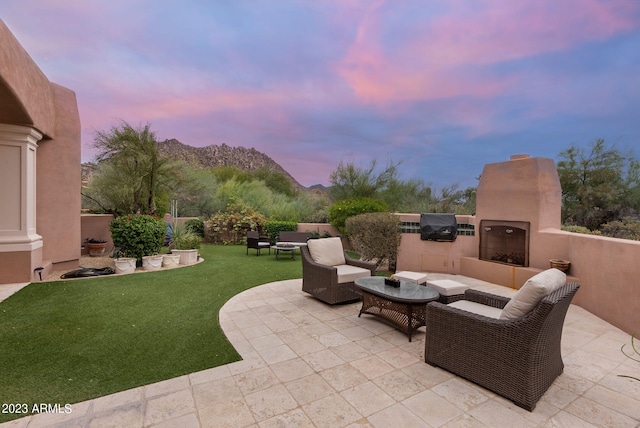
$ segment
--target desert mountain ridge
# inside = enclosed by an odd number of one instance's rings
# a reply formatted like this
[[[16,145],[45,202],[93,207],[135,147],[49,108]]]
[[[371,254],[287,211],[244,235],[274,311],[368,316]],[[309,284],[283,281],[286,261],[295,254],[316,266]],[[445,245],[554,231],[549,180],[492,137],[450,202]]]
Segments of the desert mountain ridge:
[[[195,147],[182,143],[174,138],[158,142],[159,152],[163,155],[182,160],[195,169],[207,169],[219,166],[234,166],[243,171],[253,171],[265,167],[272,171],[281,173],[290,180],[292,187],[296,190],[317,190],[327,191],[326,187],[321,185],[314,185],[307,189],[279,164],[267,155],[253,148],[237,147],[232,147],[225,144],[202,147]],[[95,170],[96,165],[91,163],[83,163],[82,168],[82,177],[83,183],[87,182]]]

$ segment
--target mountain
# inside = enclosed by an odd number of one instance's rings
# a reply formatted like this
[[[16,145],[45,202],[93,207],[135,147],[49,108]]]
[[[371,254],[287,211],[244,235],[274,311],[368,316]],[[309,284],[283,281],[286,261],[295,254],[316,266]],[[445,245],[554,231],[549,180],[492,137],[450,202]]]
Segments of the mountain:
[[[265,167],[272,171],[281,173],[289,179],[292,185],[295,190],[305,190],[306,188],[302,185],[281,166],[271,158],[265,154],[253,148],[248,149],[244,147],[232,147],[225,144],[219,145],[211,145],[204,147],[195,147],[186,145],[175,139],[170,139],[158,143],[159,152],[164,155],[174,158],[178,158],[183,160],[194,168],[205,169],[213,168],[217,166],[234,166],[241,170],[248,171],[253,171]]]

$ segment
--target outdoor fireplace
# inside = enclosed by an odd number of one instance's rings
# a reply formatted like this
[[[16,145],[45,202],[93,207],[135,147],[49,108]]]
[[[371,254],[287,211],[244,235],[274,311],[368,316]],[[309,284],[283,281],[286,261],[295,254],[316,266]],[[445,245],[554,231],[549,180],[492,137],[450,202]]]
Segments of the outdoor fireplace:
[[[483,260],[517,266],[529,267],[529,239],[530,223],[522,221],[481,220],[480,225],[480,253],[479,258]]]

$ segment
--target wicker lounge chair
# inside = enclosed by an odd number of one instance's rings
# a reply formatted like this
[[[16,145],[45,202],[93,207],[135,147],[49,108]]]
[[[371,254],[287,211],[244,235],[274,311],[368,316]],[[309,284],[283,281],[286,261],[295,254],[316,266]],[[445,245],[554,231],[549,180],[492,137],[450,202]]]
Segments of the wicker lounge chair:
[[[271,245],[268,237],[261,237],[257,231],[248,231],[246,237],[247,245],[246,254],[248,255],[249,249],[256,249],[256,256],[260,255],[260,249],[267,249],[270,253]]]
[[[425,362],[452,372],[492,391],[512,401],[517,405],[529,411],[533,410],[537,402],[553,382],[563,371],[564,366],[561,356],[561,338],[564,320],[569,305],[580,285],[573,283],[567,283],[541,300],[531,311],[516,319],[496,319],[472,313],[437,302],[427,304],[426,322]],[[465,300],[502,309],[510,299],[474,290],[466,290]]]
[[[354,282],[353,274],[349,274],[350,277],[348,281],[340,283],[338,274],[339,270],[344,269],[338,266],[322,264],[315,261],[306,245],[300,248],[302,257],[303,283],[302,290],[310,294],[316,298],[328,304],[334,304],[351,302],[361,300],[361,294],[357,289]],[[345,264],[342,266],[351,271],[361,270],[360,276],[370,276],[375,274],[376,264],[357,260],[351,258],[345,253],[340,243],[339,249],[344,257]],[[322,240],[331,239],[340,239],[338,238],[322,238]],[[311,240],[309,240],[309,245],[313,246]]]

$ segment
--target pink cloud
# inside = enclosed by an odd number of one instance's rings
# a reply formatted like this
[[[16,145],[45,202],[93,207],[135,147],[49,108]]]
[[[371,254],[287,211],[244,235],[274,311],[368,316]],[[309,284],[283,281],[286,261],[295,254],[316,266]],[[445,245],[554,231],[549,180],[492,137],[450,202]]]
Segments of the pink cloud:
[[[385,24],[385,7],[394,8],[398,4],[378,2],[369,8],[359,21],[357,36],[337,69],[360,101],[381,105],[402,101],[433,99],[463,96],[489,97],[504,92],[514,84],[516,80],[490,79],[470,74],[469,67],[493,64],[547,52],[568,49],[593,40],[601,40],[632,28],[636,25],[628,16],[628,10],[636,7],[628,2],[604,2],[597,0],[576,0],[559,2],[549,0],[532,2],[453,2],[455,13],[433,18],[431,25],[417,26],[409,42],[385,49],[381,39]]]

